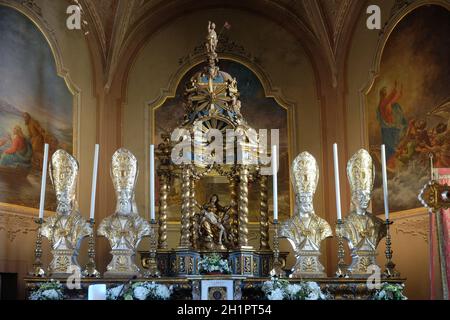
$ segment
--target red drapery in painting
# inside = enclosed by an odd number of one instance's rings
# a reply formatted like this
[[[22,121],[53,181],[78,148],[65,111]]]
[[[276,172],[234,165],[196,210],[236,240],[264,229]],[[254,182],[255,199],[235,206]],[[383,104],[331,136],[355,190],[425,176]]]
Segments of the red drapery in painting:
[[[435,270],[434,263],[435,259],[434,255],[436,251],[438,243],[437,244],[438,237],[442,237],[441,241],[443,242],[444,252],[444,257],[442,257],[446,262],[447,287],[450,287],[450,210],[442,210],[441,214],[442,216],[442,235],[438,235],[436,225],[434,213],[430,215],[430,234],[431,238],[430,245],[430,263],[431,297],[432,299],[435,298],[435,290],[434,285],[435,281],[434,268]],[[440,168],[436,170],[437,178],[440,184],[445,184],[450,185],[450,168]]]

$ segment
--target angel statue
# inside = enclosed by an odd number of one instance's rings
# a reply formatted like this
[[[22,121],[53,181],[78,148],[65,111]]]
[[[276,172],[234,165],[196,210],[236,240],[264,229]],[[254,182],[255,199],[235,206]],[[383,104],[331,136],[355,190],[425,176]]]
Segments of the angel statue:
[[[208,26],[208,33],[206,46],[207,50],[207,52],[215,55],[218,42],[218,38],[217,34],[215,30],[216,26],[214,22],[209,21]]]

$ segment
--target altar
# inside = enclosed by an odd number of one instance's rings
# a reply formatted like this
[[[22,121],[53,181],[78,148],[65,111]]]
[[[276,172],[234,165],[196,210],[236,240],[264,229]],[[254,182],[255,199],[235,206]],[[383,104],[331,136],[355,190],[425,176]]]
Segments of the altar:
[[[88,221],[81,219],[76,200],[76,184],[79,166],[75,158],[63,150],[57,150],[49,160],[45,156],[43,179],[46,178],[48,160],[50,177],[56,193],[57,213],[45,220],[41,210],[33,270],[25,280],[30,299],[87,299],[91,287],[101,288],[103,298],[112,300],[283,300],[374,299],[404,299],[402,292],[405,281],[396,269],[391,248],[389,210],[386,202],[386,219],[382,220],[368,211],[374,182],[375,168],[370,154],[362,148],[347,161],[347,176],[351,191],[351,210],[344,219],[341,212],[337,146],[334,146],[335,174],[338,219],[335,228],[315,212],[313,200],[319,181],[319,166],[314,156],[305,150],[292,161],[290,178],[295,196],[295,206],[290,220],[278,221],[278,193],[279,147],[276,142],[268,149],[266,139],[251,127],[241,112],[242,105],[236,79],[228,73],[219,69],[215,25],[209,22],[206,43],[206,57],[203,70],[194,74],[186,84],[183,96],[184,115],[172,135],[163,134],[161,144],[150,147],[150,220],[139,214],[135,194],[139,170],[137,158],[131,151],[121,147],[111,158],[111,179],[116,195],[116,210],[97,225],[95,219],[95,188],[98,145],[94,164],[91,215]],[[179,244],[169,249],[167,232],[169,195],[175,180],[181,181],[181,196]],[[227,180],[229,199],[226,203],[216,194],[203,190],[209,200],[205,203],[198,203],[198,182],[207,177],[219,178]],[[330,278],[321,261],[321,248],[324,240],[333,236],[338,243],[338,263]],[[112,258],[103,274],[96,269],[96,236],[108,239]],[[257,246],[250,245],[249,206],[251,201],[256,201],[259,208],[258,219]],[[78,261],[80,242],[85,238],[89,239],[88,262],[83,268]],[[43,238],[50,241],[52,260],[47,269],[41,263]],[[281,252],[279,242],[282,238],[288,240],[293,250],[295,265],[287,267],[288,252]],[[386,264],[383,270],[377,263],[377,248],[384,237],[386,245]],[[273,187],[273,237],[269,225],[269,178]],[[146,237],[150,239],[148,248],[138,251],[139,244]],[[348,245],[352,263],[346,264],[344,242]],[[249,186],[257,191],[258,199],[250,199]],[[160,196],[156,204],[156,190]]]
[[[155,279],[156,283],[174,287],[171,300],[241,300],[245,301],[262,300],[267,300],[262,289],[263,283],[267,281],[267,278],[248,278],[240,276],[207,276],[197,277],[193,276],[185,278],[175,278],[171,277]],[[366,281],[362,279],[348,279],[336,278],[322,279],[290,279],[289,282],[293,284],[303,281],[310,282],[317,282],[323,292],[327,292],[329,300],[367,300],[374,299],[375,288],[372,289],[368,288]],[[82,279],[80,283],[80,288],[72,290],[64,290],[65,297],[69,300],[88,300],[88,290],[90,285],[97,284],[104,284],[109,288],[118,286],[129,283],[127,279]],[[27,295],[39,288],[43,284],[50,279],[34,278],[25,278]],[[405,279],[386,279],[387,283],[401,286],[405,283]],[[130,284],[148,281],[146,278],[130,280]],[[208,283],[208,286],[202,286],[202,283]],[[230,285],[224,284],[228,282]]]

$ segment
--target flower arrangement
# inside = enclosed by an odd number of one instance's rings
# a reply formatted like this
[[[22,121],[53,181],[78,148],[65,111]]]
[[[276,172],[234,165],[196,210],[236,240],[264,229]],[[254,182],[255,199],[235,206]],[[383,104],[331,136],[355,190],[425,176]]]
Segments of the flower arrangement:
[[[64,298],[63,287],[60,283],[59,281],[56,281],[52,279],[48,282],[44,283],[36,290],[31,293],[29,297],[29,300],[63,300]]]
[[[172,287],[168,287],[165,285],[157,284],[154,282],[137,282],[129,286],[124,288],[124,285],[114,287],[107,290],[107,300],[121,300],[119,299],[128,300],[169,300],[172,294]]]
[[[273,278],[269,281],[264,282],[262,289],[265,295],[268,300],[326,300],[330,297],[323,293],[319,285],[315,282],[302,282],[294,284],[290,284],[289,281],[277,278]]]
[[[407,298],[403,293],[404,288],[404,284],[391,284],[386,282],[382,284],[380,289],[376,290],[376,291],[373,296],[373,300],[407,300]]]
[[[213,273],[226,274],[230,274],[231,272],[229,265],[227,260],[223,259],[220,255],[215,253],[215,254],[208,255],[204,257],[199,262],[200,273],[203,274]]]

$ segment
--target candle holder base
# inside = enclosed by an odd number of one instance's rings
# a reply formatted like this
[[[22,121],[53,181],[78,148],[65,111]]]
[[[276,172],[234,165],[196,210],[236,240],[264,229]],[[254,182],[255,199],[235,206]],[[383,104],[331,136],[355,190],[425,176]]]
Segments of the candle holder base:
[[[95,241],[94,232],[95,220],[91,219],[88,221],[91,227],[92,231],[90,235],[89,236],[89,248],[88,250],[89,260],[85,267],[84,272],[83,270],[82,275],[83,277],[92,278],[100,278],[100,272],[96,270],[95,255]]]
[[[35,223],[38,224],[37,235],[35,245],[35,260],[33,264],[32,269],[29,273],[31,276],[38,277],[44,277],[46,276],[46,272],[43,267],[42,260],[41,262],[42,252],[42,238],[41,231],[42,225],[45,221],[41,218],[35,220]]]
[[[38,265],[37,264],[33,264],[33,268],[31,272],[29,274],[34,277],[37,277],[42,278],[46,277],[46,273],[42,266],[42,264]]]
[[[150,224],[152,231],[151,235],[150,236],[150,242],[149,257],[146,262],[147,271],[144,273],[144,277],[147,278],[159,278],[161,277],[161,273],[159,270],[157,260],[157,250],[156,250],[158,242],[157,237],[158,232],[157,227],[158,227],[156,222],[155,219],[151,219]]]
[[[335,274],[337,278],[349,278],[349,274],[348,267],[344,260],[345,254],[344,243],[344,239],[342,235],[342,231],[343,223],[342,219],[338,219],[336,225],[336,234],[338,237],[338,263],[337,270]]]
[[[147,271],[144,273],[144,277],[147,278],[159,278],[161,277],[161,273],[159,270],[157,263],[156,255],[156,251],[152,251],[151,253],[150,251],[150,257],[151,258],[147,259],[146,264]]]
[[[400,277],[400,273],[395,269],[396,264],[392,261],[393,251],[391,248],[391,244],[390,227],[393,223],[393,221],[386,219],[385,223],[386,225],[386,248],[385,252],[386,258],[385,270],[383,274],[384,278],[398,278]]]
[[[282,264],[279,257],[280,252],[279,249],[279,224],[277,219],[275,219],[274,222],[274,231],[273,248],[274,252],[273,257],[273,267],[269,274],[273,277],[275,277],[280,278],[285,277],[286,273],[285,272],[282,268]]]
[[[82,276],[88,278],[100,278],[101,276],[100,272],[95,268],[95,264],[90,264],[89,262],[86,266],[85,270],[82,272]]]

